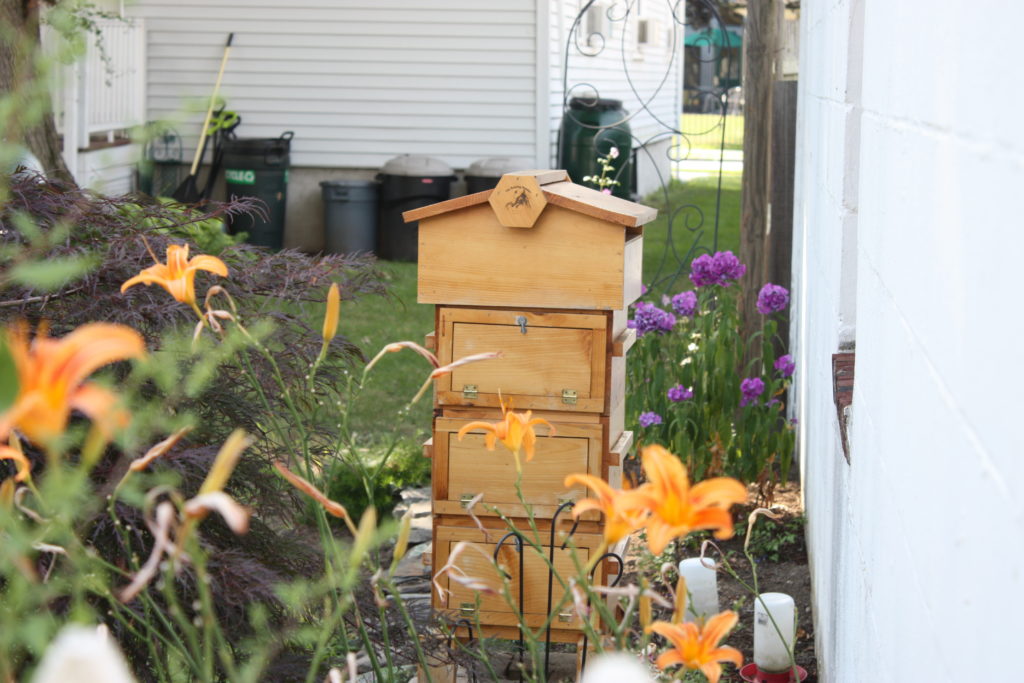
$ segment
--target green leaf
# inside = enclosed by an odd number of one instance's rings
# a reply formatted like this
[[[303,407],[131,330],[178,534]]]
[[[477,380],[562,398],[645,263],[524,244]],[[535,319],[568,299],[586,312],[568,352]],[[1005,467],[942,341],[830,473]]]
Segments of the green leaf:
[[[54,291],[88,273],[95,266],[96,260],[93,256],[77,256],[75,257],[53,258],[42,261],[33,261],[20,263],[13,267],[10,272],[11,280],[21,285],[44,291]]]
[[[19,381],[13,357],[10,351],[6,336],[0,334],[0,413],[4,413],[12,406],[19,391]]]

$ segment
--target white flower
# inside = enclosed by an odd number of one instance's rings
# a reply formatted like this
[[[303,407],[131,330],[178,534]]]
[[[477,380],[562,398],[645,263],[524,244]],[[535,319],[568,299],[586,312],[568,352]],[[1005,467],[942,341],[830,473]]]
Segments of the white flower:
[[[618,158],[619,154],[619,151],[617,147],[614,146],[609,149],[608,156],[609,158],[614,159]]]
[[[698,350],[698,345],[695,343],[690,343],[687,348],[689,352],[694,352]]]
[[[581,679],[581,683],[650,683],[652,679],[649,673],[636,657],[621,653],[609,653],[594,657],[593,661],[588,663]]]
[[[49,646],[33,679],[33,683],[136,683],[121,652],[106,630],[73,625],[65,627]]]

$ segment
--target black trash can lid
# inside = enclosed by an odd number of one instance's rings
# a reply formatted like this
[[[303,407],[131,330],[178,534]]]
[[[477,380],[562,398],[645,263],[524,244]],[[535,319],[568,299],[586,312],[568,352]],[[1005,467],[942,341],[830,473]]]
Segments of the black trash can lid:
[[[449,177],[453,175],[453,169],[446,163],[438,159],[423,155],[411,155],[407,154],[392,158],[383,165],[381,173],[387,175],[423,177]]]
[[[340,187],[349,188],[358,188],[371,187],[378,184],[376,180],[368,179],[338,179],[334,180],[328,180],[322,181],[318,184],[323,188]]]
[[[478,160],[472,163],[466,171],[467,177],[499,178],[508,173],[530,169],[535,165],[530,160],[517,158],[503,157],[493,157]]]
[[[622,101],[615,99],[608,99],[602,98],[598,99],[583,97],[572,97],[569,102],[569,108],[576,110],[588,110],[609,111],[622,109]]]

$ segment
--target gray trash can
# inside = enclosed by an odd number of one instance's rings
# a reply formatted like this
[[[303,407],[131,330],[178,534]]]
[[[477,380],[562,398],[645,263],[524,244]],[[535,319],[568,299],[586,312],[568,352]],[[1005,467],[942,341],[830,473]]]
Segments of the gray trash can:
[[[371,252],[376,249],[378,189],[376,181],[358,180],[333,180],[320,182],[324,204],[325,252],[332,253]]]
[[[504,157],[493,157],[479,160],[470,165],[466,172],[465,178],[467,186],[467,193],[471,194],[491,189],[496,186],[503,174],[531,169],[536,165],[529,160]]]
[[[420,155],[403,155],[387,161],[376,178],[380,181],[377,255],[384,260],[416,261],[418,252],[418,221],[406,224],[401,216],[404,212],[449,199],[452,181],[456,179],[450,166],[438,159]]]

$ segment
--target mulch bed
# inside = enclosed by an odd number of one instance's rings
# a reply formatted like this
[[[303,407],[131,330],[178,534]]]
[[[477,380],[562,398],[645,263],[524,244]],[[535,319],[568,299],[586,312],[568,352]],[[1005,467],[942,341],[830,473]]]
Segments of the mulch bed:
[[[794,597],[799,617],[795,655],[796,663],[808,671],[807,683],[815,683],[817,679],[817,664],[814,646],[814,627],[812,618],[811,589],[803,527],[803,512],[798,484],[788,483],[776,489],[772,508],[780,520],[772,520],[763,516],[758,518],[751,546],[757,567],[759,592],[782,592]],[[722,572],[718,579],[720,609],[735,609],[740,615],[739,624],[722,643],[740,649],[747,663],[753,660],[753,596],[734,579]],[[748,515],[758,506],[752,504],[733,508],[737,534],[733,539],[716,543],[739,576],[750,585],[752,580],[751,567],[743,551],[743,547]],[[674,561],[699,556],[701,543],[709,534],[693,534],[686,543],[675,547]],[[642,543],[633,541],[631,547],[624,584],[630,582],[629,570],[642,560]],[[734,667],[726,665],[721,681],[730,683],[743,681]],[[719,559],[713,548],[709,548],[708,556]],[[755,500],[755,491],[751,488],[751,499]]]

